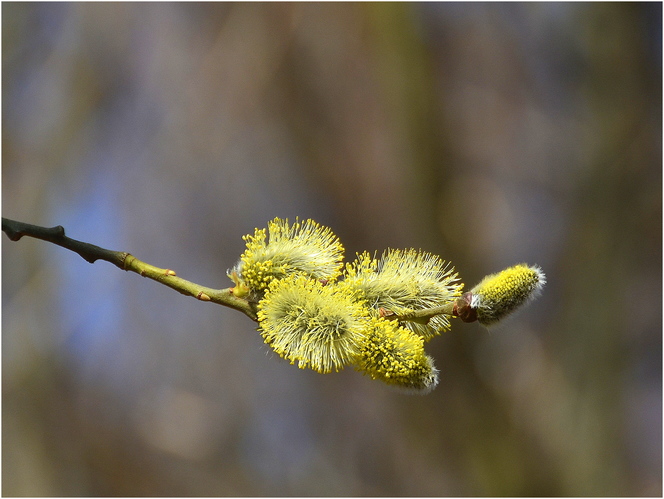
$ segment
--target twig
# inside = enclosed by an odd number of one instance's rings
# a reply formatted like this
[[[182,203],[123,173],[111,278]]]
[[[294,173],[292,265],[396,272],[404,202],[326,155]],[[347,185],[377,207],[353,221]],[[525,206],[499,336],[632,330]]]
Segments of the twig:
[[[73,251],[91,264],[100,259],[109,262],[121,269],[127,271],[131,271],[165,285],[185,295],[194,297],[203,301],[208,301],[235,309],[243,313],[253,320],[257,322],[256,304],[235,296],[232,292],[232,288],[216,289],[205,287],[178,277],[173,270],[159,268],[146,263],[125,252],[113,251],[67,237],[62,226],[47,228],[12,220],[2,217],[2,229],[11,241],[18,241],[23,235],[47,241]]]
[[[455,316],[454,311],[454,302],[442,306],[425,309],[416,310],[408,313],[402,314],[397,316],[399,321],[405,321],[416,322],[424,324],[427,324],[432,317],[439,315],[444,315]]]
[[[441,315],[446,315],[456,317],[458,316],[457,309],[457,301],[456,301],[443,305],[443,306],[421,309],[405,313],[399,314],[381,307],[379,311],[380,316],[390,320],[395,320],[401,322],[414,322],[426,325],[434,316]]]
[[[127,252],[113,251],[67,237],[62,226],[47,228],[12,220],[2,217],[2,229],[11,241],[17,241],[24,236],[36,238],[61,246],[74,252],[90,263],[100,260],[108,261],[124,271],[131,271],[167,286],[185,295],[194,297],[202,301],[208,301],[235,309],[243,313],[253,320],[257,322],[257,312],[256,303],[237,297],[232,292],[233,288],[215,289],[203,286],[178,277],[173,270],[155,267],[140,260]],[[442,314],[460,318],[466,322],[476,321],[476,316],[469,317],[468,313],[471,295],[467,294],[453,302],[442,306],[419,310],[399,315],[389,310],[382,310],[380,314],[391,320],[408,321],[427,324],[432,317]]]
[[[452,301],[441,306],[417,310],[405,313],[399,314],[381,307],[379,311],[380,316],[390,320],[395,320],[401,322],[414,322],[427,325],[432,317],[439,315],[446,315],[460,319],[464,322],[470,323],[478,320],[477,310],[473,306],[473,292],[467,292]]]

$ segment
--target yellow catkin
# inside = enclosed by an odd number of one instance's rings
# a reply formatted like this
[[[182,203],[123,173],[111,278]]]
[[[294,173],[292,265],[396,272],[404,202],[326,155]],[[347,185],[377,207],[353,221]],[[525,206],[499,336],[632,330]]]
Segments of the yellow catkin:
[[[244,296],[251,292],[260,294],[264,292],[273,280],[296,274],[302,274],[311,278],[329,281],[336,279],[341,272],[343,255],[343,246],[329,228],[320,225],[309,219],[302,221],[297,220],[292,225],[286,220],[276,218],[268,223],[267,229],[256,229],[253,235],[245,235],[246,248],[239,261],[227,274],[236,282],[236,296],[240,295]]]
[[[438,382],[438,372],[434,367],[432,359],[425,354],[421,337],[392,321],[374,317],[370,320],[362,342],[356,368],[373,379],[377,379],[394,386],[418,393],[426,393],[433,389]]]
[[[277,354],[302,368],[310,368],[321,373],[339,370],[356,359],[367,322],[368,311],[358,299],[355,293],[342,283],[325,284],[301,275],[292,275],[280,280],[273,281],[259,305],[258,315],[260,332],[265,341]]]
[[[435,255],[413,249],[402,250],[392,249],[386,251],[378,260],[373,258],[366,252],[359,255],[353,263],[346,265],[344,280],[351,286],[361,292],[366,301],[374,310],[385,309],[400,315],[418,310],[441,306],[453,302],[461,293],[463,287],[452,267]],[[450,328],[449,318],[444,315],[433,316],[428,324],[407,321],[404,326],[422,337],[425,341]]]
[[[546,282],[546,276],[538,266],[529,266],[525,264],[519,264],[495,274],[488,275],[471,290],[472,296],[470,306],[476,310],[478,321],[484,325],[491,325],[496,323],[538,295]]]

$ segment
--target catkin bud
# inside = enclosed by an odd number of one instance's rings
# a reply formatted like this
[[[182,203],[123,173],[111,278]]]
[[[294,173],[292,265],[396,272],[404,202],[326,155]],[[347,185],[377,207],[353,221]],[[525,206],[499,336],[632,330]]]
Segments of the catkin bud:
[[[474,319],[475,315],[480,324],[490,325],[499,321],[524,304],[538,296],[546,282],[546,276],[538,266],[529,266],[525,264],[519,264],[495,274],[488,275],[467,294],[463,297],[466,301],[463,307],[458,308]]]

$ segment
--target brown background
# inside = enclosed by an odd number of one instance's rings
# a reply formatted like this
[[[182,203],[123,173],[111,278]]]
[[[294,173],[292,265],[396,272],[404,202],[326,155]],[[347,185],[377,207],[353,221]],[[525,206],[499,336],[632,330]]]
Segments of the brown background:
[[[3,495],[630,495],[662,495],[662,349],[661,4],[610,3],[410,4],[168,4],[4,3],[2,7],[2,215],[40,225],[64,224],[70,236],[134,255],[208,287],[230,286],[225,273],[243,250],[242,236],[276,216],[313,218],[338,233],[350,258],[358,251],[417,247],[451,260],[469,287],[486,274],[522,261],[543,266],[549,281],[541,298],[508,322],[489,331],[476,324],[461,324],[426,345],[441,372],[439,388],[425,397],[402,395],[349,369],[329,376],[297,369],[268,351],[248,319],[235,311],[196,301],[103,262],[91,265],[66,250],[37,240],[2,241],[2,453]]]

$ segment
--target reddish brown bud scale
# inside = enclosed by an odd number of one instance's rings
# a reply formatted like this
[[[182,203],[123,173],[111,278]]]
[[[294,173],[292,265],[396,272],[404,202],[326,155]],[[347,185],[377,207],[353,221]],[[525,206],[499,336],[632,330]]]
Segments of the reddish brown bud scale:
[[[391,320],[395,320],[398,318],[396,314],[392,311],[379,306],[378,310],[379,316],[386,319]]]
[[[460,318],[464,322],[475,322],[478,318],[476,309],[471,307],[472,296],[473,296],[471,292],[466,292],[459,298],[454,303],[452,315]]]

